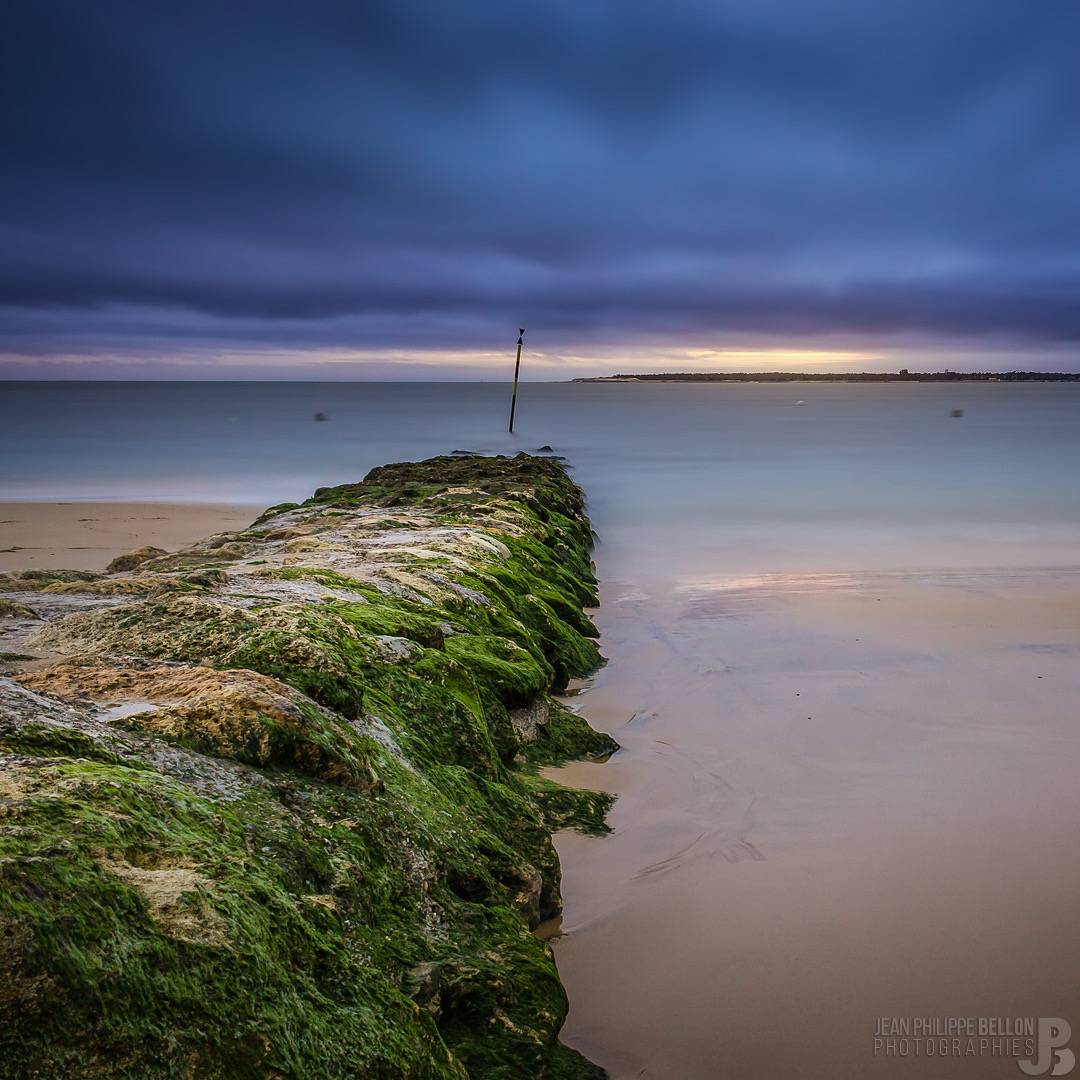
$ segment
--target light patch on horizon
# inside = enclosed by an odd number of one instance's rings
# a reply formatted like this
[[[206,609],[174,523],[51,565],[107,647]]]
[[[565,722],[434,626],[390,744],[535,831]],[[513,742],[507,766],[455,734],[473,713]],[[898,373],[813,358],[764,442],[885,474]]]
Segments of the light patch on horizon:
[[[20,368],[32,368],[41,375],[49,370],[122,371],[129,373],[152,366],[158,375],[228,369],[260,370],[272,378],[284,372],[329,371],[352,368],[358,375],[395,370],[443,374],[452,378],[464,372],[482,375],[501,374],[513,361],[515,349],[510,343],[505,350],[435,349],[293,349],[235,348],[226,350],[187,348],[168,353],[158,351],[97,354],[64,352],[47,357],[0,353],[0,373],[16,374]],[[847,367],[887,360],[887,354],[845,350],[654,348],[609,346],[577,351],[531,349],[527,341],[522,356],[523,372],[553,377],[600,373],[703,370],[797,370],[814,367]]]
[[[553,369],[636,364],[640,370],[654,370],[665,365],[697,369],[738,370],[745,368],[774,371],[779,364],[796,370],[806,367],[880,362],[889,359],[888,354],[845,350],[780,349],[719,349],[677,348],[665,349],[616,346],[569,352],[529,348],[527,332],[522,362]],[[334,350],[238,350],[218,353],[215,358],[223,364],[250,363],[271,366],[284,364],[349,365],[368,364],[440,367],[447,370],[484,368],[501,369],[514,355],[515,349],[512,343],[503,350],[440,349],[435,348]]]
[[[831,350],[787,349],[743,350],[713,349],[687,349],[687,357],[699,365],[703,363],[711,367],[734,370],[741,367],[758,370],[796,370],[819,366],[847,366],[860,363],[876,363],[890,358],[884,353]]]
[[[0,351],[0,379],[140,379],[177,380],[202,379],[344,381],[508,381],[513,373],[516,333],[511,333],[504,349],[415,348],[268,347],[240,343],[224,349],[205,342],[197,345],[147,341],[145,345],[100,353],[67,349],[48,355]],[[807,348],[792,346],[755,347],[734,341],[730,346],[706,347],[698,343],[665,347],[639,343],[579,346],[575,348],[533,348],[527,331],[521,364],[524,381],[552,381],[608,375],[675,372],[858,371],[893,371],[906,367],[914,371],[971,370],[1072,370],[1076,363],[1075,349],[1044,349],[1022,352],[991,342],[966,350],[943,350],[928,343],[895,343],[877,351],[851,347]]]

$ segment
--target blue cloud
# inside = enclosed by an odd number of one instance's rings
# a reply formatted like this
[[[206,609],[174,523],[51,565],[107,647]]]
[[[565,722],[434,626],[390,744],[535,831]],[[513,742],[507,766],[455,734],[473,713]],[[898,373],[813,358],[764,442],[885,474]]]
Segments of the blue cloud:
[[[843,335],[951,341],[991,334],[1026,348],[1080,338],[1080,218],[1074,204],[1080,181],[1080,10],[1074,4],[952,0],[670,2],[425,4],[411,0],[241,4],[14,1],[0,26],[0,240],[0,352],[117,351],[145,344],[148,322],[161,343],[243,340],[282,347],[328,344],[366,348],[438,342],[458,348],[489,348],[522,320],[560,343],[739,335],[762,342]]]

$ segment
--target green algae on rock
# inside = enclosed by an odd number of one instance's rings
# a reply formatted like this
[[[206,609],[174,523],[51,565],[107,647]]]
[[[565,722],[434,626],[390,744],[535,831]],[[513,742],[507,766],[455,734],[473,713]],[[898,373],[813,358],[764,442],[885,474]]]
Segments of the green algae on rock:
[[[11,605],[30,605],[39,619],[15,620],[6,640],[34,662],[7,662],[0,701],[0,1076],[597,1078],[602,1072],[557,1041],[567,1004],[548,946],[530,931],[560,911],[559,868],[550,833],[566,826],[601,832],[609,796],[564,789],[538,776],[539,766],[577,756],[605,757],[617,747],[550,696],[600,663],[593,627],[581,609],[597,603],[582,495],[557,461],[520,455],[514,458],[444,457],[374,469],[362,483],[321,490],[304,504],[274,507],[241,533],[217,536],[172,555],[144,549],[103,574],[7,575],[2,585]]]

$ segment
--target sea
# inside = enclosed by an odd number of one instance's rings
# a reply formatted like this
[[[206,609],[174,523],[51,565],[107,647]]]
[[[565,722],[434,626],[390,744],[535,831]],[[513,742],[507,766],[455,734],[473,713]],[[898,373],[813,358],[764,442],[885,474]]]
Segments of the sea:
[[[0,500],[131,500],[221,502],[261,505],[305,498],[316,486],[354,481],[375,465],[461,450],[508,454],[548,446],[565,458],[585,490],[598,535],[601,570],[653,559],[662,567],[711,564],[735,571],[960,565],[1056,565],[1073,560],[1080,505],[1080,384],[727,384],[541,383],[521,385],[515,435],[506,433],[510,387],[493,383],[289,383],[11,382],[0,385]]]

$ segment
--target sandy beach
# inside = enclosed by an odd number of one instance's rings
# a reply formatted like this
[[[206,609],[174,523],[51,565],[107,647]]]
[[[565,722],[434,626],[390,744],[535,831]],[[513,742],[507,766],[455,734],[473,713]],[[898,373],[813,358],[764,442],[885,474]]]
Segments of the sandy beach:
[[[147,502],[62,502],[0,501],[0,570],[65,568],[72,569],[103,569],[113,557],[142,546],[153,546],[171,550],[211,534],[244,527],[260,512],[261,507],[231,504]]]
[[[1080,896],[1080,872],[1075,859],[1080,743],[1074,704],[1080,692],[1080,572],[974,570],[854,575],[775,575],[754,579],[608,582],[599,618],[611,663],[571,701],[624,746],[604,766],[577,764],[552,774],[618,793],[610,838],[560,837],[568,904],[555,953],[573,1005],[563,1038],[608,1068],[614,1079],[699,1080],[715,1076],[991,1077],[1017,1076],[1017,1056],[888,1057],[873,1041],[878,1016],[1075,1016],[1078,985],[1070,948]]]

